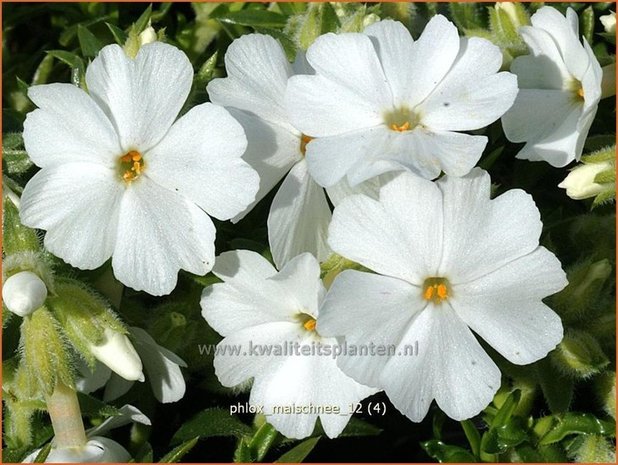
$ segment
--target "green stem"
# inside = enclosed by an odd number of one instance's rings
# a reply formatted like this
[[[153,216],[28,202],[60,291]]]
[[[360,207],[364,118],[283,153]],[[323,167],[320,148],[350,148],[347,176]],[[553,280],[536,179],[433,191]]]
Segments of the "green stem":
[[[601,97],[603,98],[612,97],[616,95],[616,63],[613,63],[602,68],[603,74],[601,86],[601,90],[602,92]]]
[[[60,448],[81,447],[86,445],[87,441],[78,400],[75,391],[59,381],[54,391],[47,401],[47,408],[50,415],[55,436],[55,447]]]

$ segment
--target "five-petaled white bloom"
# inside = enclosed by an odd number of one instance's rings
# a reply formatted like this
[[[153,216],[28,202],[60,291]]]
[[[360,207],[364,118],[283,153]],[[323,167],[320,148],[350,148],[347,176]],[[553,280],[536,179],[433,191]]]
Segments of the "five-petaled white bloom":
[[[260,188],[254,202],[233,220],[239,220],[281,180],[286,177],[272,202],[268,218],[268,235],[274,262],[280,267],[296,256],[304,252],[310,252],[321,261],[325,260],[331,252],[327,244],[327,230],[332,216],[324,190],[309,175],[305,158],[306,146],[312,139],[303,134],[291,124],[284,107],[284,97],[289,77],[298,74],[308,74],[312,72],[300,51],[295,64],[290,64],[281,45],[272,37],[260,34],[249,34],[234,41],[227,50],[225,60],[228,77],[212,80],[207,87],[210,99],[213,103],[224,106],[244,127],[248,140],[248,147],[243,157],[260,175]],[[352,190],[344,181],[328,189],[328,196],[335,205]],[[377,178],[354,189],[377,195],[378,184],[388,181],[383,178]]]
[[[382,189],[379,202],[363,196],[349,196],[335,210],[329,233],[329,242],[334,251],[369,268],[379,274],[347,270],[337,276],[324,302],[317,328],[320,335],[332,337],[344,336],[347,343],[396,344],[396,355],[358,358],[342,355],[338,360],[339,368],[359,382],[383,389],[396,407],[413,421],[422,421],[433,399],[446,414],[459,421],[479,413],[491,400],[502,382],[500,371],[475,338],[472,330],[513,364],[527,364],[542,358],[560,342],[563,332],[560,317],[541,302],[543,298],[562,289],[568,282],[559,262],[553,254],[538,244],[542,223],[532,197],[520,190],[511,190],[490,201],[490,176],[479,168],[462,178],[444,177],[434,183],[410,174],[401,176]],[[418,355],[410,355],[405,346],[418,344]]]
[[[292,259],[278,272],[265,258],[254,252],[239,250],[224,253],[217,257],[213,273],[225,282],[205,289],[201,301],[204,316],[208,323],[224,337],[215,356],[214,365],[219,380],[224,386],[233,387],[254,378],[249,401],[252,405],[261,407],[269,422],[287,437],[300,439],[311,435],[318,417],[328,438],[339,436],[351,417],[350,405],[355,404],[377,390],[359,384],[341,372],[333,355],[320,354],[311,348],[319,344],[333,348],[337,343],[336,338],[322,338],[315,329],[325,291],[320,278],[320,265],[311,254],[306,253]],[[313,410],[306,413],[279,413],[280,408],[297,408]],[[332,408],[330,413],[316,414],[314,408]],[[233,353],[234,347],[241,347],[241,353]],[[335,407],[340,409],[340,415],[334,412]]]
[[[579,30],[577,14],[569,7],[565,16],[552,7],[543,7],[531,17],[532,26],[523,26],[518,30],[532,54],[515,58],[510,70],[517,75],[520,91],[513,106],[502,118],[503,127],[508,140],[527,143],[518,154],[517,158],[535,161],[545,160],[554,167],[561,167],[580,159],[585,140],[594,118],[601,95],[602,69],[585,37],[581,43],[578,38]]]
[[[193,74],[192,66],[184,53],[166,43],[151,43],[141,47],[135,59],[130,59],[117,44],[104,47],[86,70],[88,93],[71,84],[52,84],[31,87],[28,95],[39,108],[28,114],[24,127],[24,144],[33,162],[42,168],[27,184],[21,199],[21,220],[26,225],[46,230],[45,245],[49,251],[77,268],[90,269],[98,267],[111,257],[115,275],[124,285],[156,295],[168,294],[175,286],[179,269],[202,275],[210,270],[214,261],[215,227],[207,213],[222,220],[231,218],[253,201],[259,183],[257,173],[240,158],[247,144],[243,129],[225,109],[211,104],[198,105],[175,121],[190,91]]]
[[[387,171],[408,170],[429,179],[437,178],[441,171],[451,175],[464,176],[477,163],[487,142],[486,136],[474,136],[455,132],[482,128],[498,119],[513,103],[517,90],[516,77],[508,72],[497,73],[503,63],[500,49],[483,38],[459,38],[456,26],[439,14],[432,18],[416,42],[402,23],[388,20],[369,25],[363,33],[327,34],[318,38],[307,51],[307,61],[315,70],[315,75],[291,76],[286,94],[286,104],[292,123],[304,133],[317,139],[307,146],[308,171],[321,186],[330,187],[346,175],[351,186]]]

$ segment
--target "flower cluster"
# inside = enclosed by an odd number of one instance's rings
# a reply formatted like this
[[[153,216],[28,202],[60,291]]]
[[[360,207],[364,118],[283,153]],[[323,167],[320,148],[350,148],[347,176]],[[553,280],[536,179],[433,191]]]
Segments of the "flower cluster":
[[[16,200],[22,225],[45,231],[44,248],[73,267],[94,271],[110,260],[115,279],[127,287],[159,297],[175,290],[180,270],[202,277],[211,272],[216,283],[203,288],[200,304],[203,318],[221,337],[212,364],[222,386],[250,390],[249,400],[283,436],[300,439],[310,436],[318,423],[329,438],[340,436],[362,399],[383,391],[395,408],[415,423],[424,420],[433,401],[454,420],[466,420],[486,409],[503,384],[494,351],[513,365],[527,365],[545,358],[566,336],[562,318],[543,300],[568,286],[567,275],[553,252],[541,245],[542,216],[532,196],[519,188],[496,193],[489,172],[477,166],[489,142],[487,128],[500,120],[508,141],[522,144],[516,157],[560,167],[584,159],[561,185],[573,199],[597,197],[599,203],[615,197],[615,163],[609,154],[581,157],[602,96],[603,70],[587,40],[580,38],[578,16],[570,7],[565,16],[553,7],[542,7],[518,30],[520,46],[529,49],[506,65],[502,48],[484,37],[460,37],[456,26],[440,13],[432,17],[416,40],[400,20],[367,21],[357,32],[322,33],[290,63],[283,45],[271,35],[253,33],[234,40],[225,53],[226,76],[210,80],[206,88],[210,102],[193,105],[194,69],[184,52],[159,40],[151,27],[132,38],[131,46],[105,45],[85,70],[85,87],[57,83],[31,86],[27,94],[36,107],[24,121],[23,143],[30,159],[39,169]],[[53,290],[40,272],[20,265],[4,276],[3,293],[5,308],[29,321],[36,315],[50,315],[48,327],[58,327],[83,359],[74,388],[87,394],[105,386],[104,400],[116,400],[147,374],[157,401],[178,402],[185,395],[184,361],[139,327],[125,328],[107,306],[91,340],[66,289],[84,292],[66,279]],[[248,250],[214,251],[219,221],[240,222],[275,189],[266,222],[271,256]],[[77,448],[52,450],[49,461],[123,461],[130,455],[115,441],[92,435]],[[366,346],[379,349],[364,355],[341,349]],[[495,14],[515,14],[512,6],[502,6]]]

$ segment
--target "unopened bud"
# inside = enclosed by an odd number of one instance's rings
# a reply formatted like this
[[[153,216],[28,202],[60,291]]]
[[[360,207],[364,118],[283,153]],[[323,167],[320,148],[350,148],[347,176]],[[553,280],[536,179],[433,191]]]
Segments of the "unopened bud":
[[[616,30],[616,23],[615,12],[610,12],[610,14],[601,16],[599,18],[604,28],[606,33],[611,34],[615,34]]]
[[[23,317],[29,315],[43,305],[47,297],[47,288],[42,280],[36,274],[29,271],[22,271],[11,276],[5,281],[2,291],[4,305],[12,312]]]
[[[132,459],[130,455],[122,445],[108,438],[94,436],[87,443],[87,444],[81,447],[59,448],[52,448],[44,463],[125,463]],[[22,463],[33,463],[40,451],[39,449],[26,457]]]
[[[562,182],[557,187],[565,189],[568,196],[573,199],[578,200],[595,197],[606,190],[613,187],[607,184],[602,184],[595,182],[597,175],[608,170],[613,170],[613,166],[608,162],[603,163],[599,163],[581,164],[574,168]]]
[[[154,28],[153,27],[149,25],[146,29],[139,34],[139,40],[140,46],[151,43],[157,41],[157,34]]]
[[[126,335],[106,328],[104,332],[104,341],[100,344],[90,346],[90,350],[93,356],[102,363],[109,367],[113,371],[123,378],[130,381],[144,380],[142,363],[140,358],[132,344]]]
[[[579,378],[585,378],[597,373],[609,364],[609,360],[594,337],[587,333],[582,331],[571,331],[566,334],[556,350],[552,352],[552,360],[564,371]]]

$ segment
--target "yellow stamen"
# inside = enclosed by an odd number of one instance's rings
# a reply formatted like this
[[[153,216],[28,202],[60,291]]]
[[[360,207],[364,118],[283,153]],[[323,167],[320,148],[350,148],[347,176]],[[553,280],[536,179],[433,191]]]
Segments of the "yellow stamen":
[[[426,300],[430,300],[433,298],[434,292],[434,287],[432,286],[428,287],[427,287],[423,295],[423,298]]]
[[[391,124],[390,128],[395,131],[402,132],[409,130],[411,125],[410,126],[410,122],[407,121],[400,125],[394,124],[396,123]]]
[[[144,166],[144,161],[142,155],[137,150],[132,150],[120,157],[120,168],[121,176],[124,181],[128,183],[136,179],[143,172]]]
[[[583,87],[580,87],[577,91],[577,96],[582,99],[584,99],[584,92]]]
[[[304,323],[303,326],[307,331],[315,331],[316,325],[316,320],[312,318],[311,318]]]
[[[450,294],[450,290],[448,282],[445,278],[436,277],[426,278],[423,288],[423,293],[422,295],[425,300],[432,301],[437,304],[441,303],[449,298]]]
[[[307,144],[313,140],[313,137],[303,134],[302,133],[300,140],[300,151],[303,156],[305,156]]]

